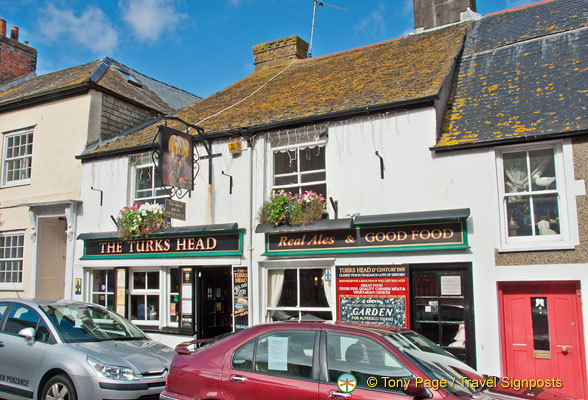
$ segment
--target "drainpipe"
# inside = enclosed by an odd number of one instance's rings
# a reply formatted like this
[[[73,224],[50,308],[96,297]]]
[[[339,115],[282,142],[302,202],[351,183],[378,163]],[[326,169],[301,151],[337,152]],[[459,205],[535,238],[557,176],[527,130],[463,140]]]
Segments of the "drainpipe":
[[[252,293],[251,287],[254,280],[252,275],[253,267],[253,236],[254,232],[253,227],[254,223],[253,200],[253,189],[254,181],[253,177],[254,155],[254,143],[256,136],[252,135],[248,137],[248,143],[250,152],[249,161],[249,180],[248,184],[249,188],[249,197],[248,202],[249,218],[247,230],[248,240],[248,249],[247,247],[249,262],[248,270],[249,282],[250,295]],[[249,319],[248,323],[251,324],[254,320],[255,307],[250,299],[249,314]]]

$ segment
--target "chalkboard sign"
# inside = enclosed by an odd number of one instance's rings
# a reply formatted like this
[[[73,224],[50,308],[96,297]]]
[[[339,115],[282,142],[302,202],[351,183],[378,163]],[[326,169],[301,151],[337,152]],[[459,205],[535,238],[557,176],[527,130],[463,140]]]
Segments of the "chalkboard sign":
[[[233,270],[234,292],[234,326],[236,331],[248,328],[248,274],[247,267],[234,267]]]

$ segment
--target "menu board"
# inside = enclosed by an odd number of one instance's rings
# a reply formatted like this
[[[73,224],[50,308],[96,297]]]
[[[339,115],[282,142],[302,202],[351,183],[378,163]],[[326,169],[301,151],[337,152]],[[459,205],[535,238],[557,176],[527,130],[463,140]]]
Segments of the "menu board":
[[[240,330],[248,328],[248,274],[247,267],[233,267],[234,299],[234,304],[233,308],[234,320],[234,326],[235,330]]]
[[[409,328],[409,298],[408,269],[406,265],[395,265],[393,266],[337,266],[337,275],[338,320],[348,322],[374,324]]]

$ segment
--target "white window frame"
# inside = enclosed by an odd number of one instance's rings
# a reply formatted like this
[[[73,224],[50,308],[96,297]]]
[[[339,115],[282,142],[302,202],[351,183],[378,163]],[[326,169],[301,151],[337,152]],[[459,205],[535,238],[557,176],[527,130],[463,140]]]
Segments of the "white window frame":
[[[509,146],[494,149],[496,164],[496,171],[500,236],[499,252],[572,249],[578,244],[577,233],[577,220],[574,193],[572,193],[573,181],[573,163],[571,142],[557,141],[550,141],[531,144]],[[507,153],[539,150],[549,148],[554,150],[555,173],[557,181],[556,189],[548,191],[557,194],[558,198],[560,234],[556,235],[511,237],[508,233],[509,226],[506,208],[506,200],[504,174],[503,154]],[[528,193],[523,191],[522,196]]]
[[[32,173],[32,166],[34,139],[34,128],[27,128],[24,129],[7,133],[4,132],[2,158],[2,187],[10,187],[30,184]],[[21,156],[8,158],[8,142],[10,138],[13,138],[18,136],[25,137],[30,134],[31,136],[31,153]],[[31,171],[28,178],[8,181],[8,162],[17,160],[18,159],[28,159],[30,163],[28,167]]]
[[[24,230],[20,231],[14,231],[0,232],[0,236],[5,238],[9,236],[16,237],[21,237],[23,245],[22,253],[22,257],[5,257],[5,248],[0,248],[0,262],[21,262],[21,268],[20,270],[21,274],[21,282],[0,282],[0,290],[24,290],[23,282],[24,280],[24,266],[25,244],[25,231]],[[15,272],[12,269],[11,272]],[[12,249],[13,247],[9,248]]]
[[[163,327],[164,323],[167,319],[166,315],[165,304],[168,302],[163,298],[165,291],[161,291],[163,286],[166,282],[165,276],[167,275],[165,269],[161,268],[129,268],[128,295],[128,309],[129,321],[132,314],[132,303],[131,299],[133,295],[141,296],[156,295],[159,297],[159,316],[158,320],[151,320],[147,319],[143,320],[131,320],[135,325],[144,326]],[[159,279],[159,289],[134,289],[134,281],[133,277],[134,273],[147,273],[150,272],[157,272]],[[148,312],[147,307],[145,312]]]
[[[336,286],[334,272],[331,264],[327,262],[321,265],[289,265],[268,267],[263,269],[264,273],[263,274],[264,286],[263,295],[264,321],[271,322],[270,311],[283,311],[298,312],[299,316],[298,320],[300,320],[302,312],[331,312],[332,317],[331,321],[335,321],[337,317],[335,306],[336,302],[334,291]],[[328,297],[327,301],[333,306],[323,307],[303,307],[299,306],[300,302],[300,283],[299,274],[301,269],[323,269],[323,271],[329,271],[330,279],[330,303]],[[272,307],[268,306],[269,272],[273,270],[288,270],[286,269],[297,270],[297,302],[298,306],[277,307]]]
[[[151,157],[151,153],[143,153],[139,154],[136,154],[129,157],[129,163],[131,170],[131,181],[129,186],[131,190],[129,194],[130,202],[132,204],[136,202],[149,203],[157,202],[158,203],[163,204],[163,199],[170,198],[169,194],[157,195],[155,191],[163,189],[160,187],[156,187],[155,182],[155,177],[157,173],[156,167]],[[143,168],[151,168],[151,172],[152,176],[151,181],[151,185],[152,195],[147,197],[136,197],[137,187],[136,183],[137,181],[137,172]]]
[[[271,136],[270,143],[271,171],[271,181],[270,185],[273,190],[282,190],[296,194],[301,194],[301,187],[313,185],[324,184],[328,192],[327,179],[327,158],[325,153],[325,168],[309,171],[301,172],[300,163],[300,151],[306,148],[314,149],[319,148],[317,151],[321,151],[326,152],[327,137],[327,133],[326,129],[319,129],[309,128],[313,133],[305,131],[300,133],[296,132],[290,132],[274,134]],[[296,159],[297,167],[296,174],[298,183],[285,185],[275,185],[275,180],[276,176],[275,171],[274,154],[278,152],[287,152],[289,151],[296,151]],[[314,181],[302,183],[302,176],[306,174],[318,173],[319,172],[325,172],[325,180]],[[280,176],[294,175],[294,173],[290,174],[284,174]],[[327,193],[320,193],[326,198]],[[286,144],[281,143],[286,142]]]
[[[116,287],[116,269],[92,269],[90,273],[91,280],[89,288],[89,301],[95,304],[100,304],[98,303],[94,303],[94,294],[99,295],[103,294],[105,297],[105,307],[111,310],[116,312],[116,301],[112,304],[108,304],[108,295],[115,297]],[[106,284],[105,291],[94,291],[94,282],[95,278],[94,273],[96,272],[106,273],[106,277],[105,280]],[[112,292],[108,291],[108,287],[109,281],[108,276],[108,272],[113,272],[114,287]],[[114,307],[111,309],[108,307],[110,306]]]

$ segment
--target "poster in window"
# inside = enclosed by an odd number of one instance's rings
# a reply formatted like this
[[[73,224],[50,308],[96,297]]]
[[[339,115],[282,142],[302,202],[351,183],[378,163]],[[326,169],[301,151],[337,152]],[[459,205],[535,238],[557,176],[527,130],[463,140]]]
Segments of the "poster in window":
[[[193,172],[194,168],[193,161],[193,136],[164,126],[159,126],[160,144],[160,173],[162,184],[165,186],[174,187],[189,190],[193,190]]]
[[[233,267],[233,281],[234,285],[233,296],[233,304],[234,324],[235,330],[240,330],[248,328],[248,274],[247,267]]]
[[[376,324],[398,327],[409,327],[409,309],[408,268],[404,265],[395,265],[393,266],[353,266],[337,267],[337,283],[338,319],[342,321],[359,323]]]

